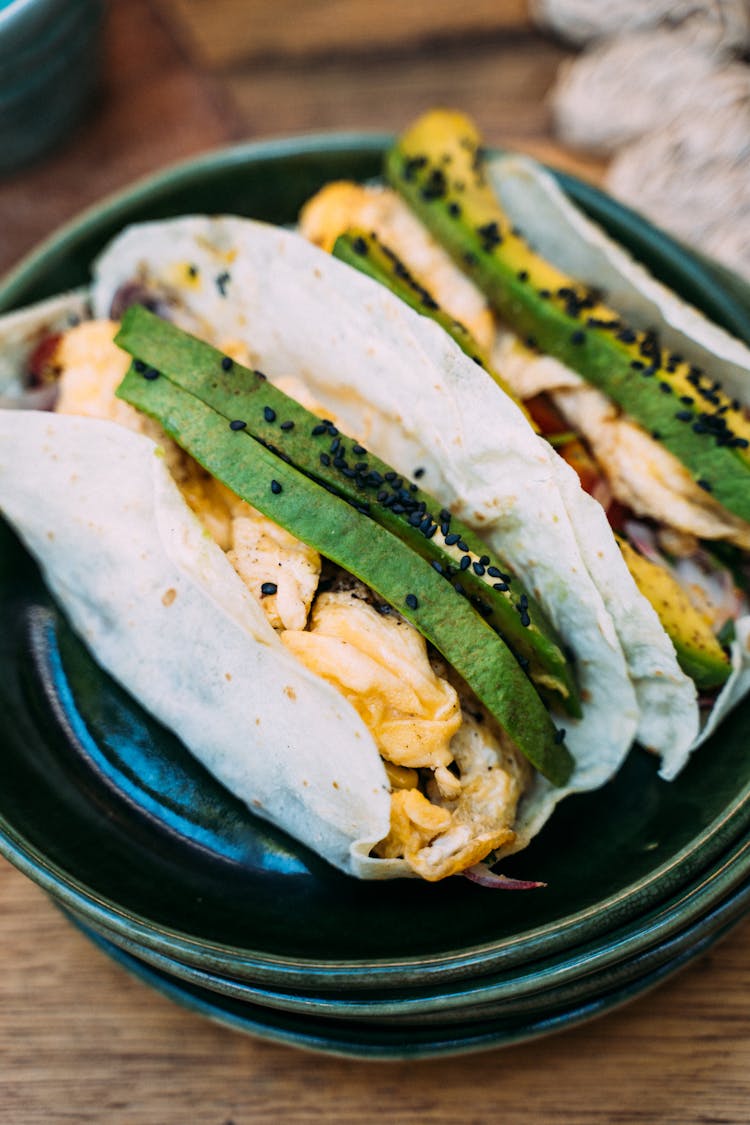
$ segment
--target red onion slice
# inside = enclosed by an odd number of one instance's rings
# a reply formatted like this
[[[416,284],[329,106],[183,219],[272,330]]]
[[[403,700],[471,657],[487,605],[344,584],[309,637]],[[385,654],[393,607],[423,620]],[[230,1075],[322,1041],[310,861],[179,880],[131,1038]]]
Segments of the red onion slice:
[[[520,891],[540,888],[548,886],[544,882],[514,879],[503,875],[494,873],[487,863],[479,863],[461,872],[462,875],[473,882],[485,887],[495,889]]]

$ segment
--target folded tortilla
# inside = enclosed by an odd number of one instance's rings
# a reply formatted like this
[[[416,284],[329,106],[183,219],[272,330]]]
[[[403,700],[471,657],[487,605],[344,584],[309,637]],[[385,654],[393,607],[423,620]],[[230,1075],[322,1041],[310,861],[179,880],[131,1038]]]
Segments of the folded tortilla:
[[[599,787],[613,775],[633,741],[640,714],[611,616],[585,558],[581,541],[593,537],[604,558],[620,558],[613,538],[579,489],[516,407],[443,332],[378,286],[287,231],[235,218],[188,218],[133,227],[113,242],[96,265],[91,297],[95,316],[107,316],[129,286],[157,297],[162,311],[182,327],[224,348],[243,343],[251,362],[273,379],[293,374],[367,446],[408,477],[421,467],[428,490],[478,530],[525,580],[574,656],[584,704],[581,721],[558,717],[577,765],[568,787],[557,789],[537,775],[518,808],[515,850],[530,840],[565,794]],[[294,835],[335,865],[364,879],[409,874],[404,861],[371,858],[370,850],[387,834],[390,798],[384,768],[371,736],[347,701],[290,657],[219,548],[207,539],[171,481],[150,440],[101,421],[20,411],[0,413],[0,507],[40,562],[51,590],[103,668],[179,735],[188,748],[252,810]],[[585,508],[585,524],[575,529],[567,511],[575,501]]]
[[[488,170],[492,185],[508,215],[536,251],[567,274],[606,293],[607,304],[635,328],[657,330],[662,344],[718,378],[727,393],[750,407],[750,349],[661,284],[569,200],[553,177],[532,160],[514,155],[501,155],[488,160]],[[623,596],[632,584],[618,579],[615,589],[605,587],[606,574],[597,579],[621,641],[637,691],[642,715],[638,738],[662,754],[662,776],[668,779],[675,777],[692,751],[702,744],[750,689],[750,615],[736,621],[736,637],[731,647],[732,672],[708,713],[701,720],[696,701],[691,704],[686,691],[668,702],[662,690],[663,676],[673,676],[672,666],[666,664],[668,638],[655,635],[647,620],[648,615],[632,594]],[[535,366],[555,364],[564,380],[570,373],[556,359],[530,356],[525,361],[526,374],[533,380]],[[669,734],[670,717],[684,732],[677,740]],[[691,740],[683,736],[689,727],[695,733]],[[587,563],[591,567],[596,563],[589,552]],[[569,504],[574,525],[578,519]],[[643,666],[644,648],[647,652],[647,664]],[[648,670],[648,655],[653,667]]]

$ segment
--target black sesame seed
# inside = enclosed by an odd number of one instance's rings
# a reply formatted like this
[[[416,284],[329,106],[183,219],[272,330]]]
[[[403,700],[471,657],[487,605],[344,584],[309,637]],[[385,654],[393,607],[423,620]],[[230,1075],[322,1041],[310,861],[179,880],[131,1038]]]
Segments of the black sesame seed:
[[[630,362],[630,367],[635,370],[639,370],[639,371],[644,369],[645,365],[642,361],[638,360],[634,360]]]
[[[451,201],[448,205],[448,212],[451,216],[455,218],[460,216],[461,212],[461,208],[459,204],[455,201]]]
[[[471,557],[467,554],[462,557],[459,564],[461,572],[467,570],[471,564]]]
[[[520,270],[517,274],[518,281],[524,282],[528,281],[529,277],[528,271],[524,270]]]
[[[265,422],[271,423],[275,421],[276,417],[276,413],[274,409],[269,406],[265,406],[263,411]]]
[[[406,595],[405,602],[408,607],[412,609],[417,609],[419,604],[418,599],[415,595],[410,593]]]
[[[228,356],[223,356],[221,360],[221,365],[222,369],[226,372],[231,370],[233,366],[233,360]]]
[[[634,331],[628,328],[625,328],[617,333],[617,338],[624,343],[631,344],[635,342],[637,337]]]
[[[680,421],[687,422],[692,420],[694,416],[693,412],[688,410],[679,411],[675,414],[675,418]]]
[[[550,290],[545,288],[540,289],[538,294],[540,298],[544,299],[548,299],[551,295]]]
[[[731,447],[736,448],[748,448],[749,443],[748,439],[738,436],[734,436],[729,443]]]
[[[413,475],[415,479],[420,479],[424,476],[425,472],[424,467],[419,467],[414,470]]]
[[[651,433],[652,438],[655,440],[661,440],[661,435],[660,431],[654,429]]]
[[[280,424],[280,429],[283,431],[289,431],[293,429],[295,425],[294,420],[287,420]]]
[[[463,552],[469,552],[469,546],[461,539],[459,539],[458,544],[458,548]]]
[[[311,432],[313,436],[320,436],[327,432],[327,426],[322,423],[315,426]]]
[[[695,422],[692,427],[693,431],[697,434],[703,434],[709,432],[709,427],[703,422]]]
[[[492,577],[499,578],[501,577],[501,572],[495,565],[490,565],[487,570],[488,575]]]
[[[423,535],[424,533],[425,538],[430,539],[434,536],[437,530],[437,525],[430,521],[429,526],[425,527],[424,523],[421,528]]]
[[[145,380],[153,381],[159,377],[160,373],[157,369],[153,367],[149,367],[143,372],[143,376]]]
[[[261,595],[266,596],[272,595],[276,593],[278,588],[276,583],[268,581],[261,584]]]
[[[247,425],[246,421],[237,419],[230,421],[229,425],[231,430],[237,431],[245,429]]]
[[[690,406],[694,404],[694,398],[688,395],[683,395],[685,396],[681,396],[680,401],[684,404]]]
[[[584,332],[580,330],[575,330],[577,331],[573,332],[570,338],[570,342],[575,345],[581,345],[586,341],[586,336]]]
[[[215,281],[218,291],[222,297],[226,296],[226,289],[231,277],[230,272],[224,271],[216,277]]]
[[[352,243],[352,248],[357,255],[361,256],[366,256],[368,251],[367,243],[361,236],[357,236]]]
[[[485,572],[485,567],[481,563],[477,561],[472,564],[472,568],[475,574],[480,577],[484,576]]]
[[[456,592],[460,595],[465,595],[465,590],[460,582],[455,582],[453,585]]]
[[[713,488],[710,482],[703,478],[699,478],[696,482],[699,487],[708,492],[712,492]]]
[[[663,381],[659,383],[659,387],[661,392],[667,394],[673,393],[673,389],[671,385],[667,382]]]
[[[497,582],[493,584],[493,589],[498,590],[496,591],[504,592],[508,591],[509,587],[506,582]]]
[[[531,621],[528,612],[524,610],[520,615],[520,622],[523,627],[530,627]]]
[[[367,450],[361,444],[355,443],[352,447],[352,451],[355,455],[359,455],[366,454]]]
[[[146,370],[147,366],[142,360],[137,359],[133,361],[134,370],[138,373],[143,374]]]
[[[272,493],[277,495],[282,492],[282,485],[276,480],[272,478],[270,486]]]
[[[414,511],[409,515],[408,519],[409,525],[416,527],[421,525],[423,517],[422,518],[422,513],[418,511]]]
[[[326,452],[321,453],[319,459],[321,464],[326,467],[330,465],[330,457]]]
[[[444,572],[441,563],[437,560],[431,560],[431,565],[436,572],[442,576]]]
[[[330,448],[330,453],[336,454],[339,450],[341,446],[341,442],[340,437],[336,436],[331,443]]]
[[[451,533],[445,536],[445,541],[446,545],[451,546],[458,543],[460,536],[458,533]]]

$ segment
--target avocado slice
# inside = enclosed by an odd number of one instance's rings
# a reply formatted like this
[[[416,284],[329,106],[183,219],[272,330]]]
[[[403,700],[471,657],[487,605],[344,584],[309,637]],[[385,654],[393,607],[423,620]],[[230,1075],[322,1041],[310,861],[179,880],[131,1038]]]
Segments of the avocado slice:
[[[535,253],[508,219],[485,175],[485,155],[475,125],[458,112],[438,110],[426,114],[405,132],[386,157],[386,176],[513,329],[548,353],[558,358],[610,397],[629,416],[645,428],[686,466],[696,483],[739,518],[750,521],[750,425],[737,402],[730,399],[711,376],[663,348],[655,332],[634,330],[602,302],[598,293],[573,280]]]
[[[706,691],[717,688],[726,682],[731,672],[730,659],[713,633],[707,620],[693,605],[677,581],[661,566],[638,553],[626,540],[617,537],[626,564],[639,590],[648,600],[656,612],[663,627],[673,643],[680,667],[692,678],[699,690]]]
[[[412,548],[463,592],[517,655],[522,666],[550,704],[561,706],[573,717],[580,717],[581,707],[574,674],[561,643],[542,610],[501,558],[492,559],[476,533],[441,507],[438,502],[335,427],[319,418],[265,380],[264,376],[230,360],[218,350],[153,315],[141,306],[133,306],[125,315],[115,341],[144,367],[148,364],[231,420],[242,420],[254,437],[369,515]]]
[[[467,356],[484,368],[507,395],[512,398],[528,418],[528,412],[502,377],[492,366],[488,355],[481,349],[471,332],[459,321],[450,316],[439,304],[430,292],[413,275],[400,257],[373,233],[358,229],[351,229],[338,236],[333,247],[333,255],[386,287],[416,311],[433,319],[451,336]]]
[[[407,545],[343,499],[328,492],[249,434],[163,375],[155,377],[152,368],[138,373],[134,362],[118,390],[120,397],[158,421],[175,441],[213,475],[259,511],[357,577],[411,621],[467,683],[531,763],[555,785],[565,784],[573,769],[573,759],[563,743],[564,732],[556,730],[541,699],[508,648],[465,598],[458,597],[451,585]]]

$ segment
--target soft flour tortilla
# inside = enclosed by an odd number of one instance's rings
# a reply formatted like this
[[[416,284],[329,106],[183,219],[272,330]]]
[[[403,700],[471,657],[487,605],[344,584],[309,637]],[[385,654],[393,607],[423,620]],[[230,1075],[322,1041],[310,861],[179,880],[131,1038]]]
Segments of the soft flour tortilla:
[[[151,440],[110,422],[44,413],[0,411],[0,509],[42,566],[47,585],[100,664],[164,724],[171,728],[209,769],[256,813],[285,829],[338,867],[364,877],[403,873],[400,865],[367,859],[370,848],[388,832],[390,799],[385,770],[369,731],[343,697],[291,657],[222,552],[187,507]]]
[[[407,477],[423,468],[422,485],[474,526],[526,581],[574,654],[585,703],[582,721],[560,718],[577,765],[571,789],[598,787],[612,775],[633,741],[639,712],[619,642],[597,586],[589,574],[557,482],[556,454],[533,433],[521,412],[436,325],[413,312],[388,291],[287,231],[234,217],[195,217],[134,226],[121,235],[96,263],[93,302],[96,315],[107,316],[120,289],[134,282],[154,294],[176,323],[224,348],[243,342],[253,363],[272,379],[293,375],[301,378],[316,400],[336,415],[343,427]],[[617,551],[610,533],[597,528],[602,553]],[[544,817],[552,803],[568,789],[545,793]],[[535,810],[534,831],[541,823]]]

